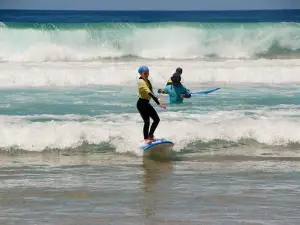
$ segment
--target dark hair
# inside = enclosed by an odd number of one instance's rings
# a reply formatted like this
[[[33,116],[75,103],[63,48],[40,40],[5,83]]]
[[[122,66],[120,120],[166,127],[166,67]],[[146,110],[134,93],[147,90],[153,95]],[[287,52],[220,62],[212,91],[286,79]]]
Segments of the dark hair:
[[[182,74],[183,71],[182,68],[178,67],[176,70],[176,73]]]
[[[175,72],[171,78],[173,84],[176,85],[180,84],[181,80],[181,77],[179,73],[177,72]]]

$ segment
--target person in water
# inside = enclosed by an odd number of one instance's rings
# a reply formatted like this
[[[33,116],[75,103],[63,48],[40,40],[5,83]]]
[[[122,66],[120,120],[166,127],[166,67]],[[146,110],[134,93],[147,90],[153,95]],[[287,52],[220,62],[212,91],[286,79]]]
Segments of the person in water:
[[[191,95],[190,91],[181,84],[181,74],[175,72],[171,78],[172,84],[167,85],[164,89],[160,89],[159,88],[158,93],[167,94],[169,95],[170,102],[171,104],[182,103],[184,98],[190,98],[191,96]]]
[[[183,71],[182,68],[178,67],[175,72],[176,73],[180,74],[181,77]],[[169,85],[173,84],[172,83],[172,79],[170,78],[167,83],[166,86]]]
[[[151,82],[148,79],[149,75],[149,71],[148,67],[144,66],[142,66],[138,69],[138,74],[139,72],[140,76],[138,83],[138,96],[139,98],[137,102],[137,109],[139,112],[144,122],[143,132],[144,138],[144,142],[147,143],[154,141],[154,133],[160,121],[160,119],[156,111],[152,106],[150,103],[151,97],[155,102],[155,103],[161,107],[161,108],[166,109],[166,106],[165,106],[160,103],[158,98],[153,94],[153,90]],[[150,121],[150,117],[152,118],[153,122],[151,126],[149,132]]]

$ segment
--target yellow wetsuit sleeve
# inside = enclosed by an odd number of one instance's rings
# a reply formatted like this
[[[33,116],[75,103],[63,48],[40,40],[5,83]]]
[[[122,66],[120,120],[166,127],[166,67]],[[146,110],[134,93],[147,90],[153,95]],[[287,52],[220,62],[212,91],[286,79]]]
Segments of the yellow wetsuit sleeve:
[[[140,79],[138,83],[138,94],[139,98],[150,100],[151,99],[151,95],[150,97],[149,92],[151,92],[149,88],[144,80]]]
[[[159,105],[160,104],[158,99],[151,91],[147,84],[144,80],[139,80],[138,84],[139,98],[150,100],[152,98],[156,103],[157,104]]]
[[[140,80],[138,84],[139,93],[140,92],[147,93],[147,95],[150,91],[151,92],[146,83],[144,80]]]

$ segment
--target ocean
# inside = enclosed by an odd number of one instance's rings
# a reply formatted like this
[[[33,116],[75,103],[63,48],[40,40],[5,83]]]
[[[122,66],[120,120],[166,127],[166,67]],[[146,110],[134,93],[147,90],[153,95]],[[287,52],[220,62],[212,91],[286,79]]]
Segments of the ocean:
[[[0,15],[0,156],[0,225],[32,225],[157,224],[187,225],[192,224],[299,224],[300,163],[300,10],[264,11],[98,11],[35,11],[1,10]],[[164,111],[151,101],[161,119],[155,135],[174,141],[174,157],[167,161],[158,161],[142,157],[143,153],[137,148],[143,139],[143,122],[136,108],[138,75],[137,70],[142,64],[150,67],[150,78],[156,94],[158,88],[163,88],[177,67],[183,68],[182,82],[191,92],[220,87],[218,91],[205,95],[196,95],[179,105],[168,105],[168,95],[159,95],[167,107]]]

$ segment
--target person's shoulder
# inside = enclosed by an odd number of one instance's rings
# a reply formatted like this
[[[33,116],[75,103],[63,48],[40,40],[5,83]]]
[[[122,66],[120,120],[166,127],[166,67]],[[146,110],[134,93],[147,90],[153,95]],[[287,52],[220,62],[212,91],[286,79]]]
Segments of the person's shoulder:
[[[146,83],[143,79],[139,79],[138,82],[138,84],[145,84]]]
[[[165,89],[170,90],[172,85],[170,84],[168,85],[167,86],[166,84]]]
[[[171,85],[172,84],[172,80],[171,77],[170,77],[167,82],[167,85]]]
[[[186,85],[181,84],[181,88],[186,89],[188,89],[184,86]]]

